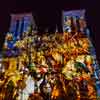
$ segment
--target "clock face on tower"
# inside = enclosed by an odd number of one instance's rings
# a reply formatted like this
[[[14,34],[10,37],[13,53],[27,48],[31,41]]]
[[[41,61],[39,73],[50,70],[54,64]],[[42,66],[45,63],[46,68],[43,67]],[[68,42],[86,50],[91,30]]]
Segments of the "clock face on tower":
[[[9,32],[10,30],[10,32],[15,34],[15,36],[17,36],[22,33],[25,32],[29,31],[28,30],[28,27],[32,24],[34,29],[35,25],[35,22],[31,13],[23,13],[25,14],[21,13],[23,14],[11,14],[11,22]]]

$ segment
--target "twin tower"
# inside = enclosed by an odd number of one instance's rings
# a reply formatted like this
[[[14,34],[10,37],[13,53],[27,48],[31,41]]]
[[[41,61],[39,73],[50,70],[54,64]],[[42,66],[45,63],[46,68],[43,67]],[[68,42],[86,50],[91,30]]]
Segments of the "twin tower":
[[[11,14],[11,21],[9,30],[10,32],[15,34],[16,37],[18,34],[24,33],[22,32],[27,32],[28,30],[28,28],[31,24],[33,26],[33,30],[36,26],[34,19],[32,15],[32,13],[23,13],[25,14],[21,13],[23,14]]]
[[[34,31],[35,30],[37,26],[36,25],[34,17],[32,13],[24,13],[20,14],[11,14],[11,21],[9,30],[10,32],[15,34],[16,37],[18,34],[24,33],[22,32],[27,32],[28,30],[28,28],[31,24]],[[84,16],[85,14],[85,10],[75,10],[73,11],[63,11],[62,14],[63,18],[62,16],[62,23],[63,25],[61,26],[64,26],[64,16]]]

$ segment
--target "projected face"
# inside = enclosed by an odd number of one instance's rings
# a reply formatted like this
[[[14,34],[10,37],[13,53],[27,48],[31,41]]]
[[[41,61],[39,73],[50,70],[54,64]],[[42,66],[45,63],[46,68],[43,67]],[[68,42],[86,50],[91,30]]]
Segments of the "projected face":
[[[71,18],[67,16],[66,15],[67,19],[65,22],[66,25],[71,26]]]

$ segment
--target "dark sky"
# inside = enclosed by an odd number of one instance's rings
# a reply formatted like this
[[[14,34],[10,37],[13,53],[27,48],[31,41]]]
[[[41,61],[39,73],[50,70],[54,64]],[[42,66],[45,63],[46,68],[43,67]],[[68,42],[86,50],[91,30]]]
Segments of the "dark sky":
[[[94,0],[0,0],[3,2],[0,2],[0,24],[1,22],[0,27],[0,32],[7,31],[8,31],[8,28],[10,20],[10,13],[28,12],[29,12],[33,11],[36,15],[37,17],[38,15],[37,21],[38,19],[41,24],[46,23],[46,24],[48,23],[52,23],[58,18],[59,22],[61,18],[61,11],[63,10],[67,10],[76,9],[85,8],[87,11],[88,15],[92,16],[89,19],[93,17],[94,16],[93,13],[95,13],[96,7],[96,2],[98,1]],[[55,16],[59,16],[59,19],[58,17]],[[93,10],[94,8],[94,12]]]
[[[92,35],[94,43],[95,43],[97,54],[99,60],[100,62],[100,46],[99,48],[100,38],[99,40],[100,36],[99,29],[100,24],[99,9],[100,9],[99,0],[1,0],[0,3],[0,35],[1,39],[0,39],[2,43],[2,40],[4,40],[4,36],[3,33],[7,31],[8,31],[10,20],[10,13],[28,12],[32,12],[31,11],[37,14],[38,18],[36,19],[40,21],[41,25],[44,23],[46,24],[44,26],[49,23],[52,23],[49,25],[53,26],[52,25],[54,22],[56,18],[57,20],[57,14],[56,16],[55,12],[58,12],[58,18],[59,22],[57,21],[59,25],[60,23],[61,15],[61,11],[64,10],[78,9],[85,8],[86,10],[86,15],[88,24],[90,25],[92,30],[93,30],[94,34]]]
[[[56,17],[55,12],[58,12],[59,10],[59,14],[62,10],[66,10],[64,9],[68,10],[75,9],[85,8],[90,11],[88,11],[88,12],[93,14],[92,7],[93,9],[97,6],[95,6],[96,4],[96,0],[0,0],[3,2],[0,2],[0,27],[2,27],[2,30],[0,30],[1,31],[6,30],[7,30],[10,19],[10,13],[28,12],[34,11],[32,12],[36,13],[39,17],[40,15],[41,21],[45,22],[45,21],[49,21],[53,22],[52,21],[55,17],[55,15]],[[59,16],[60,18],[60,15]],[[46,19],[47,17],[47,20]]]

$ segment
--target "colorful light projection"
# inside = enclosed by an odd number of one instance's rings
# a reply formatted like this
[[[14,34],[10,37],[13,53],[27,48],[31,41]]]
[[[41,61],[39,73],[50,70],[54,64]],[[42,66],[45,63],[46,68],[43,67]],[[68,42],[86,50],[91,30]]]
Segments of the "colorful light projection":
[[[31,13],[26,13],[24,14],[11,14],[11,23],[9,31],[10,31],[10,32],[15,34],[15,36],[21,35],[21,33],[26,32],[28,31],[28,27],[32,24],[34,30],[35,24],[35,22]]]

